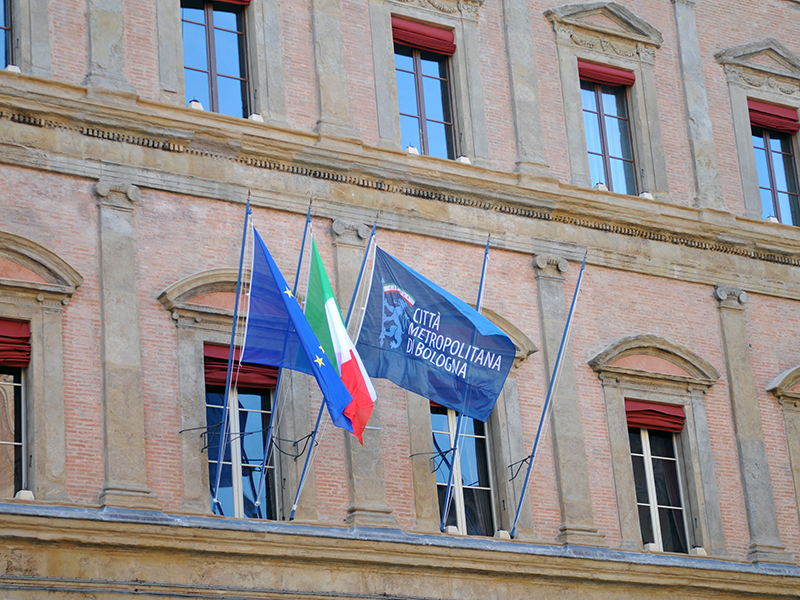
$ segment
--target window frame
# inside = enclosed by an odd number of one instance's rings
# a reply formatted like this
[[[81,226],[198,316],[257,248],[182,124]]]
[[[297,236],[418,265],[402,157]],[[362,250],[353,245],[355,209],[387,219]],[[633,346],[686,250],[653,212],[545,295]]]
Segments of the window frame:
[[[246,118],[251,114],[252,98],[250,73],[252,72],[249,63],[248,23],[246,6],[227,3],[225,5],[236,9],[227,11],[237,15],[238,27],[241,27],[241,31],[232,32],[240,35],[239,54],[240,68],[244,77],[234,77],[226,75],[219,75],[217,68],[217,58],[216,45],[214,32],[218,29],[229,32],[233,30],[215,27],[214,18],[214,0],[193,0],[202,4],[205,22],[187,21],[180,14],[181,36],[181,44],[183,49],[183,23],[187,22],[203,26],[205,31],[206,57],[208,70],[206,71],[187,66],[183,61],[185,54],[185,48],[182,53],[182,71],[184,83],[184,105],[188,106],[191,101],[186,93],[185,70],[208,74],[209,82],[208,92],[210,106],[203,106],[205,110],[219,114],[223,114],[237,118]],[[219,112],[219,77],[243,82],[245,90],[243,94],[243,111],[242,116]],[[180,4],[180,10],[184,8],[182,0]]]
[[[0,31],[4,31],[5,59],[5,64],[0,65],[0,69],[15,64],[14,47],[14,27],[13,12],[12,8],[13,0],[0,0],[3,4],[2,9],[4,13],[5,26],[0,26]]]
[[[28,410],[26,396],[26,369],[21,367],[6,367],[0,366],[0,386],[10,385],[14,391],[15,416],[14,423],[14,442],[0,440],[0,446],[15,446],[14,487],[13,494],[5,499],[13,498],[21,490],[29,490],[28,484],[29,474],[29,461],[27,417]],[[14,379],[10,382],[1,380],[3,375]]]
[[[751,124],[752,139],[757,137],[755,130],[759,129],[762,133],[761,138],[764,144],[763,149],[766,155],[767,176],[769,180],[769,188],[764,188],[761,184],[760,172],[758,179],[759,194],[762,204],[762,220],[774,215],[780,223],[789,225],[800,226],[800,190],[798,186],[798,174],[795,148],[796,144],[795,138],[796,134],[783,133],[760,126]],[[788,191],[784,192],[779,191],[775,173],[774,154],[778,153],[784,155],[788,153],[774,151],[771,147],[770,142],[774,134],[788,137],[791,154],[787,154],[791,160],[791,171],[794,178],[795,192]],[[795,201],[793,207],[790,198],[790,222],[785,221],[781,213],[779,194],[783,193],[794,197]],[[763,208],[764,199],[760,196],[763,191],[768,191],[772,198],[772,208],[774,214],[764,217]],[[759,171],[757,159],[756,162],[756,171]],[[754,154],[756,149],[753,143]]]

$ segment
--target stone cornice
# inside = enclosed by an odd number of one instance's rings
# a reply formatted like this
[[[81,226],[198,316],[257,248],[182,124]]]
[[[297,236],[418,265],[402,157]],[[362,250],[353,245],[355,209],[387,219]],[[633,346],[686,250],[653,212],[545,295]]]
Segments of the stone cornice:
[[[487,214],[481,220],[490,231],[497,218],[518,217],[531,222],[551,222],[606,233],[790,266],[800,266],[800,231],[795,228],[742,218],[734,215],[576,187],[546,178],[536,179],[525,188],[518,186],[515,174],[426,157],[410,157],[400,153],[335,140],[318,142],[318,136],[238,119],[140,100],[135,104],[110,105],[74,86],[0,72],[0,121],[15,125],[3,126],[1,162],[94,178],[112,167],[138,186],[241,202],[246,183],[252,181],[256,205],[259,195],[270,199],[269,206],[298,212],[297,202],[280,205],[273,194],[258,191],[258,169],[271,170],[285,177],[324,180],[331,188],[352,186],[371,192],[397,196],[390,211],[381,206],[381,227],[395,228],[421,215],[432,225],[441,220],[442,235],[451,239],[459,224],[453,220],[452,211],[477,210]],[[360,198],[341,205],[355,220],[377,205],[360,204],[366,196],[349,192],[345,195]],[[15,137],[29,139],[29,126],[51,131],[42,135],[35,149],[26,148]],[[159,159],[159,153],[189,155],[209,168],[191,169],[185,160]],[[792,278],[781,276],[761,292],[780,295]],[[565,245],[560,252],[571,261],[585,253],[580,247],[569,251]],[[90,137],[97,142],[75,144],[74,136]],[[81,155],[69,155],[69,148],[81,148]],[[181,178],[191,180],[192,186],[181,186]],[[608,266],[625,265],[620,257]],[[450,214],[437,207],[451,204]],[[157,153],[143,160],[142,153]],[[193,172],[203,172],[205,178],[196,177]],[[589,262],[597,259],[590,251]]]

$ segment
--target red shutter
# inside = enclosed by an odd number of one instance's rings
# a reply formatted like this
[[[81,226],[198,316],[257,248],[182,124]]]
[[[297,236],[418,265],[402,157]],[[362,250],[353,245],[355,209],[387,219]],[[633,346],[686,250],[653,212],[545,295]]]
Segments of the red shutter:
[[[441,29],[428,25],[404,20],[396,17],[392,17],[393,41],[419,49],[450,56],[454,54],[456,48],[453,31]]]
[[[683,429],[685,418],[683,407],[670,405],[659,404],[635,400],[624,400],[628,426],[633,427],[678,433]]]
[[[28,322],[0,320],[0,366],[11,367],[27,367],[29,363],[31,351],[30,340],[30,326]]]
[[[578,60],[579,79],[600,84],[615,86],[632,86],[635,81],[635,74],[631,72],[616,68],[582,61]]]
[[[798,120],[798,114],[796,109],[789,108],[760,102],[754,100],[748,99],[748,105],[750,120],[751,124],[768,129],[793,134],[800,131],[800,123]]]
[[[250,0],[215,0],[215,2],[219,2],[238,5],[247,6],[250,4]]]
[[[208,344],[204,344],[204,360],[205,382],[207,386],[226,386],[226,381],[229,351],[229,347]],[[277,380],[278,368],[274,367],[247,363],[243,363],[238,372],[238,377],[234,371],[234,379],[239,387],[266,389],[275,389]],[[234,360],[238,360],[240,353],[240,349],[236,348],[234,354]]]

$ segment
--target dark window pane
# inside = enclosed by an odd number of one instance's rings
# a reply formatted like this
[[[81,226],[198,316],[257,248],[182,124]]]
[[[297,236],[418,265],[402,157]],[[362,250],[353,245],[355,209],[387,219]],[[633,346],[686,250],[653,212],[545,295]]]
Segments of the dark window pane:
[[[0,383],[0,442],[14,443],[18,441],[16,432],[17,412],[16,391],[19,387],[12,384],[13,378],[8,378],[12,380],[6,383]],[[1,377],[5,378],[7,376],[3,375]]]
[[[442,432],[449,433],[449,427],[447,409],[442,407],[431,407],[431,414],[432,430],[438,432]]]
[[[245,111],[246,101],[246,82],[236,79],[232,79],[225,77],[218,77],[219,113],[237,117],[246,117]]]
[[[597,105],[595,89],[595,84],[587,81],[581,81],[581,89],[582,105],[585,110],[589,110],[597,112]]]
[[[461,459],[461,473],[463,485],[474,487],[489,487],[486,441],[482,438],[476,438],[468,436],[459,437],[459,451]]]
[[[783,193],[777,193],[780,213],[780,219],[782,223],[789,224],[793,224],[793,215],[792,208],[790,202],[790,195]]]
[[[783,154],[779,155],[772,155],[776,163],[780,163],[780,169],[784,177],[784,187],[778,186],[778,191],[782,191],[794,194],[798,192],[796,175],[793,157],[792,155]]]
[[[401,123],[401,148],[404,149],[408,146],[413,146],[419,150],[422,154],[422,149],[420,141],[419,121],[416,117],[412,117],[401,115],[400,119]]]
[[[773,170],[776,188],[776,191],[787,191],[787,180],[786,165],[782,159],[782,155],[772,152],[770,157],[772,161]],[[792,165],[790,160],[788,167],[791,169]]]
[[[0,499],[4,499],[13,498],[16,492],[15,468],[16,458],[16,446],[7,444],[0,444]]]
[[[625,161],[617,159],[610,159],[611,183],[610,189],[617,193],[635,195],[636,191],[633,170],[633,163],[629,161]]]
[[[599,122],[599,118],[597,114],[584,111],[584,121],[586,134],[587,148],[590,153],[602,154],[601,136]],[[594,177],[591,179],[595,182]]]
[[[659,508],[659,516],[663,549],[666,552],[687,553],[688,549],[687,547],[683,517],[683,511]]]
[[[770,130],[769,136],[770,138],[770,147],[771,151],[775,152],[792,153],[791,140],[791,136],[787,134],[780,132]]]
[[[423,75],[445,79],[447,78],[446,58],[441,55],[429,52],[423,51],[421,53],[421,70]]]
[[[443,124],[427,121],[428,141],[428,155],[443,158],[454,158],[450,135],[451,128]]]
[[[629,428],[628,431],[630,447],[632,453],[637,454],[643,454],[642,446],[640,429],[636,428]]]
[[[757,171],[759,186],[763,188],[771,188],[768,168],[767,163],[767,155],[765,150],[758,148],[754,148],[756,167],[757,165]]]
[[[206,29],[204,26],[192,23],[183,22],[183,43],[184,65],[193,69],[208,70],[206,39]]]
[[[589,158],[591,182],[593,186],[598,183],[606,184],[605,168],[602,156],[595,154],[589,154]]]
[[[667,457],[674,458],[675,456],[673,437],[673,433],[653,430],[648,430],[651,453],[652,456]]]
[[[434,450],[436,453],[433,458],[436,471],[436,477],[437,483],[447,485],[450,480],[451,463],[452,457],[449,434],[439,433],[433,433]]]
[[[439,121],[449,121],[449,110],[447,110],[449,101],[447,90],[447,82],[427,77],[423,77],[423,95],[425,103],[425,111],[427,119]]]
[[[450,507],[446,524],[448,526],[453,526],[457,527],[457,517],[455,508],[453,491],[451,489]],[[444,512],[444,505],[447,494],[447,486],[445,482],[445,485],[437,485],[437,488],[440,513],[440,522]]]
[[[672,460],[667,460],[654,458],[652,462],[653,466],[653,472],[655,483],[657,502],[659,506],[681,507],[680,489],[679,486],[676,461]]]
[[[222,430],[221,422],[222,418],[222,407],[216,408],[212,406],[206,406],[206,419],[207,427],[206,439],[207,451],[210,458],[216,460],[219,449],[219,441]],[[228,453],[225,460],[231,460]],[[226,447],[226,452],[230,451]]]
[[[762,205],[762,218],[765,219],[769,217],[777,217],[777,215],[774,206],[774,202],[771,190],[760,189]]]
[[[395,64],[396,68],[414,72],[414,68],[413,53],[412,49],[404,46],[395,45]]]
[[[266,439],[265,435],[268,424],[268,416],[263,413],[240,411],[239,419],[240,421],[240,435],[242,459],[242,464],[261,464],[264,458],[264,447]]]
[[[463,489],[466,524],[466,530],[468,535],[492,536],[494,532],[491,504],[491,493],[489,490],[467,489]]]
[[[399,113],[404,114],[418,116],[417,93],[414,75],[411,73],[396,71],[397,79]]]
[[[754,147],[761,148],[765,148],[764,136],[763,135],[763,131],[760,127],[751,126],[751,130],[753,142]]]
[[[619,158],[632,159],[632,151],[630,141],[630,135],[627,121],[618,119],[613,117],[606,117],[604,122],[606,130],[608,150],[610,157]]]
[[[234,510],[233,491],[231,477],[231,468],[230,464],[223,464],[220,484],[217,497],[221,506],[213,505],[213,509],[215,514],[226,516],[234,516]],[[212,501],[214,494],[214,489],[217,473],[217,463],[209,461],[209,474],[210,490]]]
[[[205,110],[211,110],[209,91],[209,77],[207,73],[185,69],[185,92],[187,101],[187,105],[192,100],[196,100],[200,102]]]
[[[238,34],[227,31],[215,30],[216,69],[218,74],[241,78],[244,77],[241,61],[241,48],[242,36]]]
[[[632,461],[637,502],[642,503],[649,503],[649,498],[648,493],[644,462],[644,458],[640,456],[632,456]]]
[[[264,508],[266,505],[266,485],[263,485],[259,495],[260,503],[259,507],[255,507],[255,502],[256,496],[262,476],[260,467],[256,468],[249,466],[242,466],[242,484],[244,513],[247,518],[264,518]]]
[[[627,117],[624,88],[601,85],[602,108],[605,115],[611,115],[621,117]]]
[[[640,524],[640,528],[642,536],[642,544],[652,543],[655,541],[652,524],[650,508],[646,506],[639,505],[638,508]]]

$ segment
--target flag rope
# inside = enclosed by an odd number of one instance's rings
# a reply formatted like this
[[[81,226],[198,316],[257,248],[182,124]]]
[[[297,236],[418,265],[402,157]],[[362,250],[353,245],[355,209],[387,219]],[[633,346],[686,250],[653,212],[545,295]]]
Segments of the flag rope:
[[[561,370],[563,354],[568,344],[571,331],[573,316],[579,294],[587,257],[585,253],[582,263],[564,330],[561,342],[549,386],[532,451],[528,458],[528,466],[510,536],[514,538],[519,517],[524,500],[542,431],[551,402],[552,396],[556,389]]]

